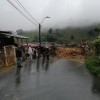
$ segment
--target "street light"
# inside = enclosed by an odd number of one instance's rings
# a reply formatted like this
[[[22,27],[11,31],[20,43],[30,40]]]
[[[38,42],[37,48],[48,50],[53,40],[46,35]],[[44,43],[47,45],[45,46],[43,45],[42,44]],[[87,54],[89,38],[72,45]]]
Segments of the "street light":
[[[51,18],[47,16],[47,17],[44,18],[41,22],[40,24],[39,22],[39,41],[41,47],[41,25],[46,18]]]

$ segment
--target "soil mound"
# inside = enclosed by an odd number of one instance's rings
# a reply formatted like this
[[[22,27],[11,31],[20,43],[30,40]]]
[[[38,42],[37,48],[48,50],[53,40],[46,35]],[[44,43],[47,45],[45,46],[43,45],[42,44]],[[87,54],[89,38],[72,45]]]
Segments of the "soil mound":
[[[58,47],[56,51],[56,55],[59,57],[67,58],[68,59],[72,59],[83,60],[87,57],[81,53],[83,53],[83,50],[80,48],[70,48]]]

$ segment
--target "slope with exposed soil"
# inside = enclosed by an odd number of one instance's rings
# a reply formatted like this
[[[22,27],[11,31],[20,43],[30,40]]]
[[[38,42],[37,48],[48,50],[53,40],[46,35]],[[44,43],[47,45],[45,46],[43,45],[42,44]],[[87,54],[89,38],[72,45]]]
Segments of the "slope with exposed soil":
[[[83,50],[80,48],[70,48],[58,47],[56,51],[56,55],[59,57],[63,57],[64,58],[70,59],[83,60],[86,58],[86,55],[81,54],[83,53]]]

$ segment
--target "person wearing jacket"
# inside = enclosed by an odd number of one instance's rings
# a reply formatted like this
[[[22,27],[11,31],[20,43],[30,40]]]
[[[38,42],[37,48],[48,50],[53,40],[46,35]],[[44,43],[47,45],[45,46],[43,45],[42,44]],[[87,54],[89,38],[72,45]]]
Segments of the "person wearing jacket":
[[[20,46],[19,45],[16,51],[17,64],[17,67],[23,67],[21,65],[22,53]]]
[[[45,48],[45,52],[47,60],[49,60],[49,49],[47,45]]]

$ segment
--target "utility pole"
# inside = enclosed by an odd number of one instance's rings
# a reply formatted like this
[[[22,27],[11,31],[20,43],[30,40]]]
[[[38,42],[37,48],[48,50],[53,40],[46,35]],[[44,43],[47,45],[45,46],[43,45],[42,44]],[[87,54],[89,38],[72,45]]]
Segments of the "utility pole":
[[[41,47],[41,24],[39,22],[39,41]]]
[[[39,22],[39,44],[41,47],[41,25],[45,19],[46,18],[51,18],[47,16],[47,17],[44,18],[40,24]]]

